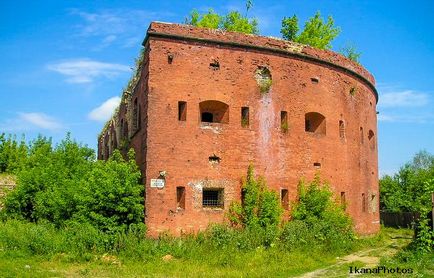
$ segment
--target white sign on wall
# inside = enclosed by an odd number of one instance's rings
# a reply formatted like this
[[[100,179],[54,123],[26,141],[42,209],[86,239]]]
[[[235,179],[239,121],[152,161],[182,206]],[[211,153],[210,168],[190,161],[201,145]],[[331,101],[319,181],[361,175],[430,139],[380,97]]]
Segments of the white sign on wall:
[[[151,179],[150,187],[155,188],[164,188],[165,184],[165,180],[163,179]]]

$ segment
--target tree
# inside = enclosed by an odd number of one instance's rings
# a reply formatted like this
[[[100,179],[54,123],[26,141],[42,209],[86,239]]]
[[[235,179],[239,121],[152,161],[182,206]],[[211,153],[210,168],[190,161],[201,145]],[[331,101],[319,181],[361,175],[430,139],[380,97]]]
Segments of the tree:
[[[108,161],[95,161],[94,151],[86,146],[81,145],[70,139],[69,135],[58,145],[53,148],[51,140],[41,136],[29,145],[29,155],[24,164],[24,170],[17,173],[18,177],[17,187],[5,197],[5,211],[7,216],[23,218],[30,221],[38,221],[43,220],[51,222],[60,227],[69,221],[77,221],[81,223],[88,223],[103,231],[115,231],[126,228],[129,224],[143,222],[143,186],[139,182],[140,174],[135,161],[133,152],[129,152],[129,161],[124,160],[117,149]]]
[[[393,177],[386,175],[380,179],[380,204],[381,208],[387,210],[395,212],[414,212],[420,215],[417,226],[417,235],[414,242],[416,249],[422,252],[428,252],[432,250],[432,245],[434,242],[434,232],[429,224],[428,214],[432,209],[431,197],[434,192],[434,156],[425,151],[421,151],[414,156],[413,161],[404,165]]]
[[[281,32],[283,38],[287,40],[294,41],[296,41],[297,37],[297,34],[299,30],[298,21],[298,19],[296,15],[291,16],[293,17],[284,17],[282,20],[282,27],[280,32]]]
[[[414,212],[418,212],[423,208],[431,209],[431,194],[425,190],[427,190],[424,184],[429,180],[434,178],[434,156],[425,151],[421,151],[414,156],[413,161],[404,165],[393,177],[388,175],[385,176],[380,179],[380,204],[381,208],[387,210],[395,212],[402,212],[407,211]]]
[[[194,26],[208,28],[215,29],[219,28],[220,25],[222,20],[221,16],[213,11],[213,9],[209,9],[207,14],[203,14],[201,15],[197,10],[193,10],[190,15],[190,16],[191,17],[186,19],[186,24],[192,25]]]
[[[222,29],[227,31],[231,31],[244,33],[249,34],[258,34],[259,32],[257,26],[258,25],[256,19],[249,19],[246,17],[242,16],[239,12],[235,11],[231,11],[223,18],[222,25]]]
[[[337,37],[340,32],[340,28],[334,26],[334,20],[330,15],[325,23],[318,10],[315,16],[311,18],[306,22],[303,30],[297,39],[297,42],[321,49],[331,49],[331,41]]]
[[[25,160],[27,157],[27,147],[23,136],[20,142],[16,139],[16,136],[9,135],[7,138],[3,132],[0,136],[0,173],[4,172],[9,173],[15,173],[21,169]]]
[[[281,33],[284,39],[292,40],[300,43],[305,44],[321,49],[331,49],[331,41],[337,37],[340,32],[340,28],[334,26],[334,20],[330,15],[325,23],[318,10],[318,12],[306,22],[303,29],[301,33],[297,35],[298,30],[299,30],[297,17],[295,16],[288,18],[285,17],[282,21],[282,26]]]

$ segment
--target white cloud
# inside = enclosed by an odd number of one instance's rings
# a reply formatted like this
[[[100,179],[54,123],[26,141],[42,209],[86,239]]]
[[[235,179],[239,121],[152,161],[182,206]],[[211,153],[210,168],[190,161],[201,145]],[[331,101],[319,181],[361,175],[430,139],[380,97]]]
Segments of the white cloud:
[[[380,94],[379,101],[379,106],[382,107],[418,107],[427,105],[429,101],[429,97],[428,94],[416,92],[411,90],[404,90],[406,91],[401,91],[389,92]]]
[[[0,130],[8,132],[28,131],[35,130],[48,130],[53,131],[58,130],[63,128],[63,125],[56,119],[43,113],[37,112],[30,112],[26,113],[22,112],[17,114],[19,115],[15,118],[7,119],[0,124]]]
[[[94,81],[94,79],[101,77],[112,78],[124,72],[130,72],[131,68],[125,65],[110,63],[101,62],[88,59],[76,59],[50,64],[47,67],[48,69],[59,73],[67,77],[66,81],[70,83],[90,83]]]
[[[21,113],[19,114],[19,118],[25,122],[29,123],[35,126],[36,127],[43,129],[51,130],[60,129],[62,126],[57,120],[43,113],[38,113],[34,112],[32,113]]]
[[[101,40],[101,44],[97,49],[109,46],[110,44],[118,42],[119,45],[124,47],[139,46],[140,44],[140,39],[138,44],[124,44],[124,41],[129,38],[138,36],[139,35],[144,37],[147,27],[152,20],[163,20],[167,18],[177,16],[173,13],[165,11],[150,11],[135,9],[133,9],[100,10],[92,13],[76,9],[72,9],[70,14],[78,16],[83,20],[76,28],[79,36],[84,37],[96,37]]]
[[[113,97],[107,100],[99,106],[91,111],[88,116],[91,120],[99,121],[103,122],[108,120],[112,115],[115,109],[119,104],[122,98],[118,97]]]

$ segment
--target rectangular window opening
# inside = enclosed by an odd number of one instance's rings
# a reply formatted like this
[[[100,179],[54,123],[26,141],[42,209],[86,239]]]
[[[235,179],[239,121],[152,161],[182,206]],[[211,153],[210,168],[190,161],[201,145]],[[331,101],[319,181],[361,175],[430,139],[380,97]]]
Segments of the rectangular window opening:
[[[206,188],[208,189],[203,189],[202,198],[202,203],[203,207],[212,208],[223,208],[224,206],[224,189],[222,188]]]
[[[362,193],[362,212],[366,212],[366,200],[365,195],[366,194]]]
[[[311,80],[312,83],[317,84],[319,83],[319,77],[312,77]]]
[[[341,192],[340,195],[340,201],[342,206],[345,206],[346,204],[346,197],[345,192]]]
[[[241,126],[244,127],[249,127],[249,107],[242,107],[241,110]]]
[[[184,101],[179,101],[178,104],[178,120],[181,121],[186,121],[187,105],[188,104]]]
[[[321,163],[317,162],[316,162],[313,164],[316,169],[320,169],[321,167]]]
[[[281,205],[284,209],[288,210],[289,208],[289,197],[288,190],[286,189],[281,189]]]
[[[177,209],[185,209],[185,187],[177,187],[176,189],[177,205]]]
[[[370,202],[369,206],[370,208],[370,212],[376,212],[377,210],[377,206],[378,202],[377,199],[377,195],[375,194],[371,194]]]
[[[283,132],[287,132],[288,130],[288,115],[287,111],[281,111],[281,128]]]

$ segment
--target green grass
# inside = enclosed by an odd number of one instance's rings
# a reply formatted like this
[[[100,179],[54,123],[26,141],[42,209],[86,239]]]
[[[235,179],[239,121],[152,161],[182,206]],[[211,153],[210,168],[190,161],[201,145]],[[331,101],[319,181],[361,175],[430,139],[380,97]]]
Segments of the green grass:
[[[255,244],[251,234],[234,234],[218,232],[216,236],[209,233],[200,234],[196,237],[188,236],[181,238],[166,237],[154,240],[143,238],[144,231],[140,225],[126,234],[118,234],[110,237],[94,229],[90,226],[73,224],[59,229],[48,223],[37,224],[11,220],[0,222],[0,277],[199,277],[288,277],[298,275],[335,264],[338,260],[337,258],[354,251],[375,248],[391,244],[387,239],[390,234],[401,235],[403,231],[395,230],[385,230],[377,236],[357,239],[352,250],[335,251],[313,246],[290,250],[278,241],[270,247]],[[342,265],[337,269],[337,273],[348,273],[348,265]],[[165,255],[170,255],[170,259],[164,260]],[[247,241],[245,247],[239,244]]]

